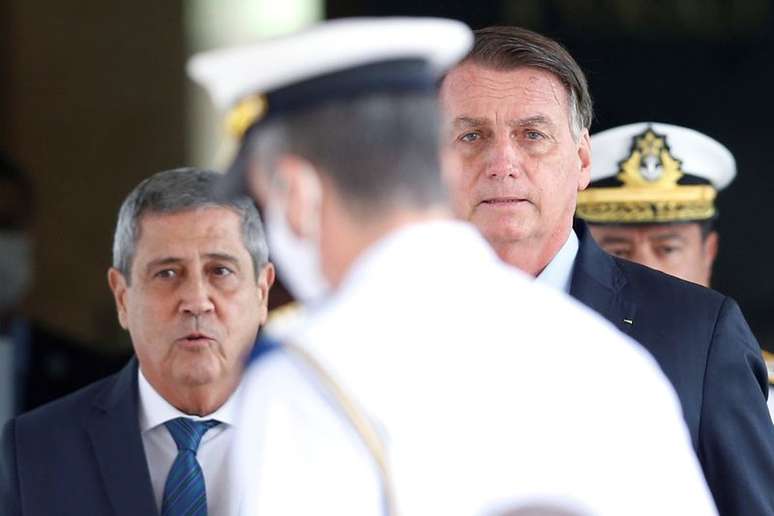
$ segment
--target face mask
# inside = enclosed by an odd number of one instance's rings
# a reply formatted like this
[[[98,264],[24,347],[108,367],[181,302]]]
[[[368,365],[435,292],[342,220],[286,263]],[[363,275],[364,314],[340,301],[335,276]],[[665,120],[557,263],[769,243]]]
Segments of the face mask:
[[[271,258],[277,267],[277,272],[283,283],[297,300],[307,306],[317,303],[325,297],[329,289],[328,285],[321,271],[319,251],[316,241],[298,237],[291,229],[286,219],[283,207],[276,201],[270,201],[267,206],[265,214],[267,239]]]
[[[0,231],[0,312],[5,311],[17,305],[27,291],[32,281],[31,258],[31,245],[28,237],[21,231],[6,231]]]

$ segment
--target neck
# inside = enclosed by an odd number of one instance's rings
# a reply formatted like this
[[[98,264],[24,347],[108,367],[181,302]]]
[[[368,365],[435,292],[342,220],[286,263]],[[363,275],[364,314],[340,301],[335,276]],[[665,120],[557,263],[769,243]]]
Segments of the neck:
[[[322,244],[323,260],[326,275],[334,288],[339,285],[354,262],[362,252],[389,234],[405,227],[419,223],[451,219],[451,214],[445,207],[435,206],[425,209],[397,209],[387,213],[374,214],[366,219],[349,216],[342,220],[331,223],[331,230],[324,233],[333,236],[328,245]]]
[[[490,242],[496,253],[503,261],[519,269],[533,277],[537,277],[555,257],[567,240],[572,226],[566,226],[542,239],[534,238],[515,241],[499,242]]]

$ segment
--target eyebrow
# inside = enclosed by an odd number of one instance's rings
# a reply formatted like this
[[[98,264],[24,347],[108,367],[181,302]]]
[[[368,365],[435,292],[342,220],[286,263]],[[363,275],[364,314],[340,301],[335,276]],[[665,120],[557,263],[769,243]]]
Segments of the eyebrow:
[[[507,124],[510,127],[547,126],[553,128],[554,124],[550,119],[544,115],[535,115],[529,117],[509,120]],[[456,127],[473,127],[490,125],[492,121],[488,118],[480,118],[464,116],[461,116],[454,119],[453,125]]]
[[[555,125],[551,119],[546,116],[542,115],[536,115],[529,117],[510,121],[508,125],[512,127],[546,126],[552,129]]]
[[[462,116],[454,119],[453,124],[456,127],[466,127],[464,128],[473,127],[487,125],[491,122],[485,118],[477,118]]]
[[[682,235],[673,231],[672,233],[661,234],[650,237],[650,239],[655,241],[676,240],[684,241],[687,239]]]
[[[216,252],[212,253],[205,253],[203,257],[210,259],[228,262],[238,267],[239,262],[238,258],[230,254],[226,253],[219,253]]]

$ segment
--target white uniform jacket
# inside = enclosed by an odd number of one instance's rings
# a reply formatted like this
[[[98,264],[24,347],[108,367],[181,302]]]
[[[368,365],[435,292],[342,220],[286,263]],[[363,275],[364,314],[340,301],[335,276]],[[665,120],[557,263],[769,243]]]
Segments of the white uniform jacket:
[[[536,500],[557,500],[585,515],[707,515],[716,513],[689,440],[673,390],[648,354],[600,318],[566,296],[542,286],[500,262],[483,238],[469,225],[456,222],[435,222],[410,226],[384,238],[360,255],[335,295],[287,339],[313,356],[372,421],[385,447],[395,511],[402,516],[500,514],[505,509]],[[247,515],[325,514],[366,516],[384,514],[383,495],[375,462],[319,379],[294,353],[283,351],[265,356],[247,371],[236,445],[238,475],[245,484]]]

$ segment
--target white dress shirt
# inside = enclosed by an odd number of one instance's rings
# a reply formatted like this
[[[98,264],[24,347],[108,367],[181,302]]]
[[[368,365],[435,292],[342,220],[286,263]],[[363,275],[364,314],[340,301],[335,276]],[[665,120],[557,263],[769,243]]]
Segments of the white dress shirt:
[[[559,251],[544,269],[536,278],[537,281],[562,292],[569,294],[570,290],[574,263],[579,249],[579,242],[574,230],[570,229],[568,238]]]
[[[372,420],[385,441],[398,512],[403,516],[438,514],[449,516],[487,515],[535,499],[562,499],[596,515],[711,515],[716,513],[693,449],[674,390],[648,353],[580,303],[534,281],[500,261],[474,227],[462,222],[416,224],[391,234],[358,256],[336,293],[288,339],[312,354]],[[238,451],[240,477],[252,486],[245,490],[245,514],[335,514],[365,516],[382,514],[374,464],[341,416],[295,356],[279,352],[255,363],[246,373],[234,449]]]
[[[197,459],[202,469],[205,481],[208,514],[215,516],[228,516],[238,514],[241,498],[241,492],[235,489],[231,481],[233,470],[230,464],[230,449],[233,438],[237,406],[235,393],[215,412],[203,417],[186,414],[175,408],[160,395],[139,370],[138,376],[140,410],[139,414],[141,435],[150,473],[151,481],[157,506],[160,513],[166,479],[178,452],[175,442],[164,423],[178,417],[184,417],[196,420],[216,420],[222,423],[210,429],[203,435],[197,455]]]

